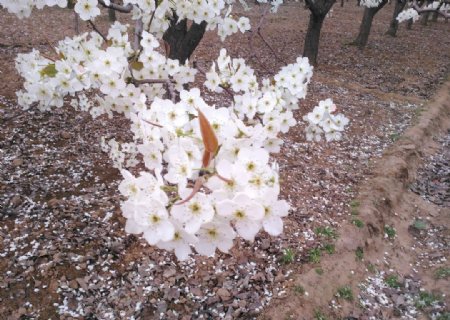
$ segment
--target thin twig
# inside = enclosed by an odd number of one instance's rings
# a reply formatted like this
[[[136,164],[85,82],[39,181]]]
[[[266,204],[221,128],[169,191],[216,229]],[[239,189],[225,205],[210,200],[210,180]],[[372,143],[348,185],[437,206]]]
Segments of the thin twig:
[[[220,89],[221,87],[234,101],[234,95],[232,91],[227,87],[221,84],[219,84]],[[195,66],[195,67],[202,75],[206,76],[206,74],[204,70],[200,67],[199,66],[197,62]]]
[[[143,119],[142,119],[143,121],[148,123],[154,126],[161,128],[163,128],[163,126],[159,124],[153,122]]]
[[[170,96],[172,102],[175,103],[176,101],[175,89],[173,85],[174,85],[174,81],[171,79],[147,79],[139,80],[135,79],[132,75],[132,83],[136,85],[149,84],[164,84],[166,85],[169,92],[169,96]]]
[[[280,59],[274,50],[265,39],[262,35],[261,33],[261,29],[266,16],[269,12],[270,4],[265,7],[258,24],[255,29],[255,31],[250,31],[250,34],[248,38],[250,50],[251,54],[249,58],[255,58],[260,65],[270,74],[273,74],[273,72],[267,68],[263,62],[257,56],[253,46],[253,41],[255,37],[255,35],[259,35],[265,45],[271,50],[275,57],[277,59],[285,64],[287,63],[282,59],[281,58]]]
[[[80,33],[79,24],[79,18],[78,14],[74,11],[74,23],[75,33],[78,35]]]
[[[97,27],[91,20],[88,20],[89,24],[91,25],[94,30],[95,31],[102,37],[105,42],[107,42],[107,38],[106,37]]]

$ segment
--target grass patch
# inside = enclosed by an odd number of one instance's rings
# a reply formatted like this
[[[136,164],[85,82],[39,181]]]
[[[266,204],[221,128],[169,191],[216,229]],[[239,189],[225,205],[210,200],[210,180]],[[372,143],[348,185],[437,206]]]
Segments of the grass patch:
[[[281,262],[284,264],[289,264],[293,262],[294,262],[295,258],[295,254],[293,250],[289,248],[283,250],[283,254],[281,258]]]
[[[450,312],[444,312],[444,313],[440,315],[435,319],[438,320],[450,320]]]
[[[387,238],[388,237],[390,239],[394,239],[396,235],[396,231],[395,228],[387,225],[384,228],[384,232]]]
[[[328,319],[323,312],[319,310],[315,310],[314,313],[314,319],[317,320],[328,320]]]
[[[396,142],[400,137],[400,134],[398,133],[392,133],[394,134],[390,134],[389,138],[390,138],[392,142]]]
[[[321,258],[321,249],[319,248],[313,248],[309,253],[309,261],[313,263],[319,263]]]
[[[375,273],[377,271],[375,265],[374,265],[371,263],[370,262],[367,266],[367,270],[372,273]]]
[[[438,279],[446,279],[450,277],[450,267],[439,267],[435,272],[435,278]]]
[[[420,292],[415,302],[415,306],[420,310],[424,310],[423,309],[432,305],[435,303],[439,302],[441,299],[440,297],[429,292],[423,291],[424,292]]]
[[[399,281],[398,280],[398,276],[396,275],[390,275],[386,277],[384,281],[389,287],[394,288],[396,289],[401,287],[401,285]]]
[[[335,245],[333,244],[327,244],[324,246],[324,250],[329,254],[334,254],[335,252]]]
[[[299,285],[295,285],[293,288],[294,293],[298,295],[303,295],[305,294],[305,290],[303,286]]]
[[[352,224],[356,225],[355,226],[359,228],[363,228],[364,226],[364,222],[359,219],[353,219],[352,222]]]
[[[335,239],[337,238],[337,234],[335,230],[330,227],[326,226],[327,227],[317,227],[315,230],[316,235],[323,236],[331,239]]]
[[[353,215],[358,215],[359,212],[358,212],[360,204],[360,202],[356,200],[352,200],[350,203],[351,213]]]
[[[355,257],[357,261],[362,261],[364,257],[364,252],[362,247],[357,247],[356,251],[355,252]]]
[[[346,286],[338,288],[336,295],[336,297],[349,301],[353,301],[354,298],[352,290],[349,286]]]
[[[315,271],[319,276],[320,274],[320,276],[324,274],[324,270],[323,269],[319,267],[320,268],[316,268]]]
[[[426,222],[422,220],[418,219],[417,219],[413,222],[412,226],[414,226],[412,227],[418,230],[426,230],[428,226]]]

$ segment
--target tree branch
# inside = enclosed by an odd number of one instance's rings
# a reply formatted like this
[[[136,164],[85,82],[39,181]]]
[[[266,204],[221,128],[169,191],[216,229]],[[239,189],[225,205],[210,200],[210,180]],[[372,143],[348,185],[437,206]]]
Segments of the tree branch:
[[[106,3],[102,0],[99,0],[99,2],[102,6],[106,8],[113,9],[120,12],[127,13],[131,12],[133,8],[133,6],[132,4],[128,4],[125,6],[119,5],[111,2],[109,6],[105,4]]]
[[[99,34],[103,39],[106,43],[107,42],[107,38],[106,37],[97,27],[91,20],[88,20],[89,24],[92,26],[93,30]]]
[[[418,5],[417,0],[414,0],[413,3],[412,7],[420,14],[424,13],[433,12],[437,13],[441,15],[445,18],[450,18],[450,14],[440,10],[441,5],[437,8],[422,8]]]

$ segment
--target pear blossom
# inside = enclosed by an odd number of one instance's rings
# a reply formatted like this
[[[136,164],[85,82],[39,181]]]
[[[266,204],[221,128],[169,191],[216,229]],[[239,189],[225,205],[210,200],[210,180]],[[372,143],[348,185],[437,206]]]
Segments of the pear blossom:
[[[255,236],[261,227],[261,221],[264,216],[264,210],[263,206],[246,195],[246,194],[242,192],[236,194],[232,200],[225,200],[218,202],[216,206],[218,214],[234,222],[237,233],[246,240],[253,241]]]
[[[222,218],[218,218],[213,221],[203,225],[201,229],[196,233],[198,240],[194,245],[196,251],[200,254],[207,256],[214,256],[216,249],[218,249],[226,254],[232,248],[233,244],[233,240],[236,236],[236,233],[232,227],[230,226],[229,221]]]
[[[16,68],[25,81],[23,89],[17,93],[18,101],[25,109],[37,106],[41,111],[62,107],[66,98],[70,96],[70,106],[81,112],[88,112],[95,118],[105,114],[109,117],[120,115],[130,121],[130,140],[119,142],[115,139],[101,138],[101,149],[109,155],[112,165],[120,170],[123,178],[118,187],[122,197],[121,210],[126,221],[125,232],[140,235],[151,245],[174,252],[178,260],[187,260],[194,250],[199,254],[213,256],[218,248],[223,253],[229,252],[237,236],[251,242],[262,228],[274,237],[283,231],[283,220],[289,210],[289,204],[280,198],[280,182],[277,162],[271,159],[271,154],[279,152],[283,144],[282,135],[297,123],[293,111],[299,109],[299,101],[305,98],[313,70],[307,58],[299,57],[294,62],[283,67],[271,77],[257,79],[256,72],[242,58],[230,57],[225,49],[221,49],[218,57],[211,65],[202,84],[196,76],[198,71],[188,63],[183,64],[162,54],[159,41],[175,15],[199,23],[206,22],[208,30],[216,30],[221,39],[237,32],[246,32],[251,28],[247,17],[234,17],[231,13],[233,1],[206,1],[164,0],[160,1],[126,0],[123,4],[131,7],[130,19],[142,22],[142,32],[136,42],[129,35],[130,27],[117,21],[111,25],[106,35],[106,41],[97,32],[88,32],[61,40],[55,48],[57,58],[47,59],[36,50],[17,55]],[[349,121],[343,114],[337,114],[338,106],[330,99],[319,102],[312,112],[304,116],[306,139],[334,141],[342,138]],[[21,17],[29,15],[33,9],[57,5],[65,8],[67,0],[14,1],[0,0],[0,5]],[[100,14],[100,6],[109,5],[110,1],[78,0],[74,10],[82,20],[91,20]],[[194,83],[204,87],[208,96],[225,91],[232,96],[229,100],[204,99],[202,92]],[[272,8],[276,9],[281,2],[272,0]],[[207,101],[219,101],[215,106]]]
[[[185,231],[190,234],[194,234],[200,229],[201,225],[211,221],[214,217],[215,212],[210,200],[208,196],[204,194],[199,192],[192,199],[187,202],[180,205],[176,204],[172,207],[171,212],[171,216],[179,222],[183,224]],[[180,191],[181,199],[185,199],[191,192],[191,189],[186,189],[181,192]]]
[[[98,0],[78,0],[75,5],[75,12],[79,14],[80,18],[85,21],[90,20],[100,14],[100,10],[97,6],[98,4]]]

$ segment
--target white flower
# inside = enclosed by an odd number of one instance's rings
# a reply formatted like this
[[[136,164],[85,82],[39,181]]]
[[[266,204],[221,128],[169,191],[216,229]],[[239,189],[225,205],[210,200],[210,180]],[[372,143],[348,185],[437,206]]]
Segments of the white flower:
[[[235,232],[227,220],[222,219],[218,218],[211,222],[202,226],[202,228],[197,232],[198,242],[194,245],[197,252],[200,254],[207,256],[214,256],[216,248],[225,253],[229,251],[233,245],[233,240],[236,236]]]
[[[200,229],[201,225],[211,221],[215,215],[214,209],[208,196],[202,193],[198,192],[192,199],[187,202],[180,205],[176,204],[172,206],[171,213],[172,217],[184,225],[184,230],[190,234],[194,234]],[[186,189],[180,192],[181,199],[184,199],[191,193],[192,189]]]
[[[264,216],[264,208],[258,203],[250,198],[244,193],[239,193],[231,200],[226,200],[218,202],[216,206],[218,214],[228,219],[230,219],[234,222],[237,233],[243,238],[249,241],[253,241],[255,236],[261,227],[261,220]]]
[[[264,208],[264,217],[262,223],[264,230],[268,233],[273,236],[277,236],[281,234],[283,229],[283,222],[281,218],[287,216],[290,208],[289,204],[284,200],[278,200],[277,195],[272,192],[267,192],[260,200]]]
[[[100,15],[100,10],[97,6],[99,1],[95,0],[79,0],[76,2],[75,9],[74,7],[76,14],[77,12],[80,17],[80,19],[87,21],[99,15]]]
[[[184,230],[180,224],[175,221],[170,221],[174,227],[174,234],[172,239],[168,241],[161,241],[156,244],[159,248],[166,250],[172,251],[173,250],[178,260],[183,261],[187,259],[192,252],[191,245],[195,244],[199,241],[196,236],[188,233]]]
[[[128,233],[139,234],[143,232],[143,235],[149,244],[154,245],[160,241],[170,241],[174,235],[174,228],[172,224],[168,219],[168,213],[163,203],[155,199],[144,197],[137,200],[128,200],[122,204],[122,209],[124,216],[128,218],[126,223],[125,230]]]

